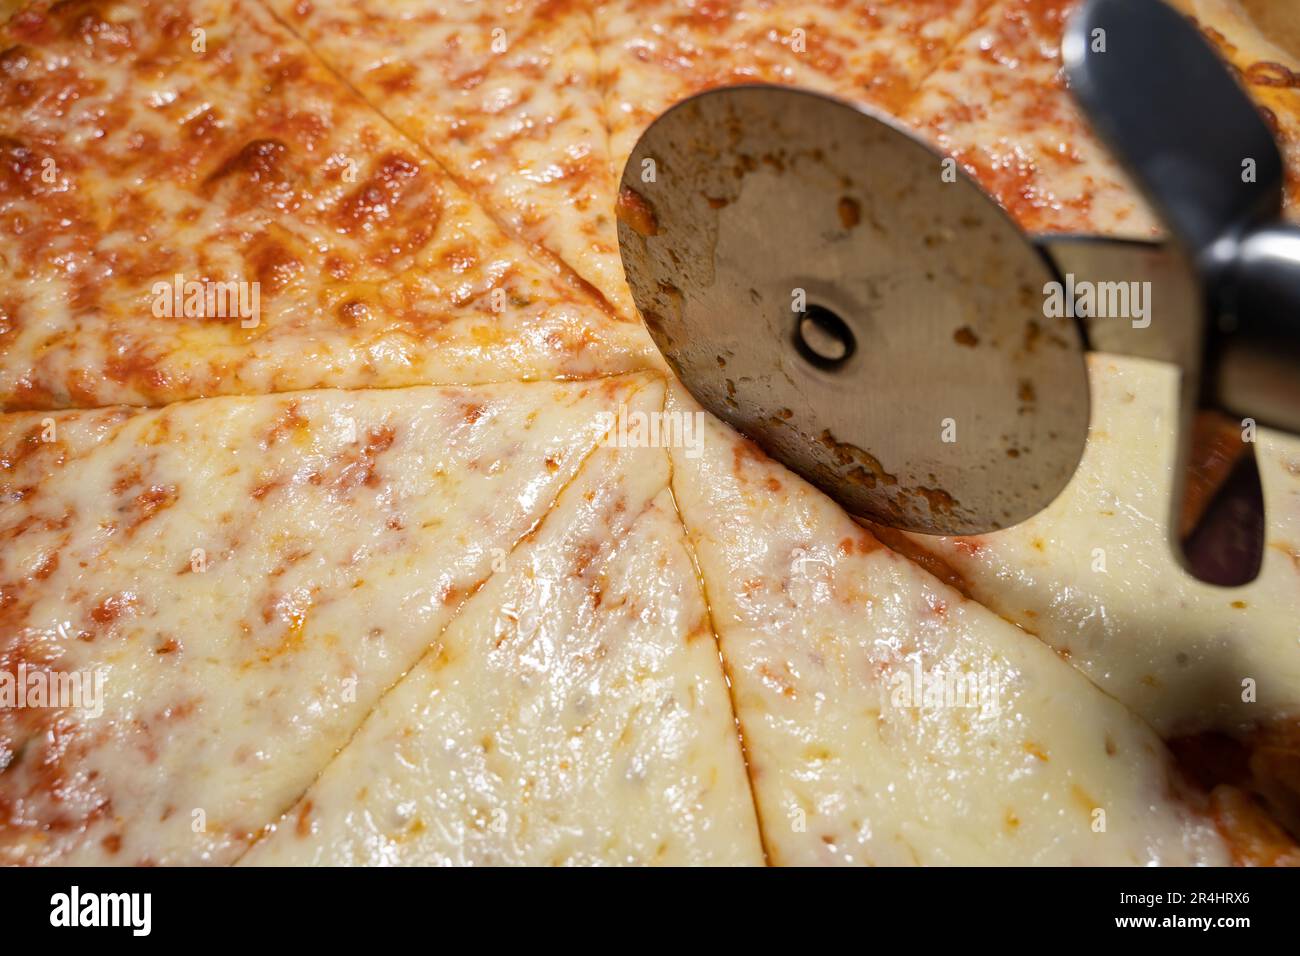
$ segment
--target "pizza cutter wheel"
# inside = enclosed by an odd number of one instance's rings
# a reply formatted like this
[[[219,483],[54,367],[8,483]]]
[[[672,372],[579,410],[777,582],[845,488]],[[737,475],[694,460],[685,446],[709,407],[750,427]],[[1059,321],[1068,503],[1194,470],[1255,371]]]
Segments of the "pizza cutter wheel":
[[[711,90],[679,103],[656,120],[640,139],[623,172],[618,207],[620,249],[634,299],[659,348],[696,400],[856,514],[899,529],[930,534],[978,534],[1014,525],[1046,507],[1073,477],[1088,433],[1089,401],[1084,352],[1092,348],[1173,362],[1183,369],[1183,430],[1198,402],[1300,431],[1296,310],[1300,300],[1300,236],[1278,223],[1283,165],[1266,126],[1195,28],[1156,0],[1094,0],[1072,21],[1064,49],[1071,81],[1111,147],[1128,158],[1135,177],[1169,224],[1178,242],[1139,242],[1088,236],[1027,236],[959,166],[887,118],[812,91],[763,84]],[[1166,131],[1191,121],[1164,101],[1189,99],[1231,122],[1232,150]],[[1262,357],[1282,372],[1267,389],[1247,369]],[[1257,182],[1239,190],[1242,150],[1256,158]],[[1178,66],[1180,81],[1156,83],[1167,58]],[[1098,28],[1107,36],[1104,55],[1090,52]]]

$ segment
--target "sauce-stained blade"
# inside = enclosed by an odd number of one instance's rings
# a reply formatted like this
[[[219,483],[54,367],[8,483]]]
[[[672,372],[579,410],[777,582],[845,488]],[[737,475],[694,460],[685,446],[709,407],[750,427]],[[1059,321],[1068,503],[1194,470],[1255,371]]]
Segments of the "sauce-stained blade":
[[[697,400],[855,513],[895,527],[933,534],[980,534],[1021,521],[1049,504],[1074,473],[1086,437],[1089,408],[1081,332],[1050,284],[1058,279],[1046,259],[993,202],[952,163],[886,122],[825,96],[783,87],[751,86],[708,91],[681,103],[659,118],[642,136],[623,173],[618,207],[620,247],[635,301],[661,351]]]

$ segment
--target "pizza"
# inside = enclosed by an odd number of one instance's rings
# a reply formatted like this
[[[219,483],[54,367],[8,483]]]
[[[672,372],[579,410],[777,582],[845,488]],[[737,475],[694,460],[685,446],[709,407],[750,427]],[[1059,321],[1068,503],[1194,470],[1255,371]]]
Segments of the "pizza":
[[[602,41],[599,59],[614,166],[620,173],[640,134],[656,116],[687,96],[715,87],[760,82],[799,85],[901,115],[919,82],[936,68],[950,46],[970,28],[983,4],[982,0],[920,0],[882,3],[857,0],[726,0],[704,3],[684,3],[671,0],[615,0],[601,5],[599,17]]]
[[[1160,225],[1069,101],[1058,46],[1074,0],[17,0],[0,10],[0,863],[27,865],[1300,865],[1300,663],[1293,630],[1300,604],[1300,439],[1209,413],[1198,419],[1183,513],[1174,508],[1177,369],[1150,361],[1092,354],[1093,426],[1080,470],[1054,505],[1020,526],[975,538],[928,538],[865,525],[697,406],[657,354],[624,284],[615,231],[617,181],[640,133],[676,101],[717,86],[766,81],[814,89],[894,117],[960,164],[1028,231],[1154,236]],[[1283,143],[1293,212],[1300,164],[1299,54],[1266,0],[1177,0],[1236,69]],[[1256,582],[1226,591],[1188,578],[1169,543],[1198,529],[1236,464],[1256,459],[1267,505],[1266,559]]]
[[[1029,231],[1046,233],[1096,232],[1142,238],[1156,232],[1155,218],[1089,130],[1071,100],[1063,80],[1059,41],[1075,0],[994,0],[983,12],[975,27],[950,49],[943,62],[919,86],[903,117],[960,164]]]

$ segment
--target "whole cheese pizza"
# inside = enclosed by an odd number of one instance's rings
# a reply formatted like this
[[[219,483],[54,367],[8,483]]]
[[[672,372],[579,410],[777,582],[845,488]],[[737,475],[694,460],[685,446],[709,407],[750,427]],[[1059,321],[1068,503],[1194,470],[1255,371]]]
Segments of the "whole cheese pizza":
[[[1262,428],[1248,449],[1233,419],[1200,418],[1180,525],[1177,368],[1145,359],[1090,354],[1092,425],[1080,470],[1054,504],[1021,525],[984,536],[935,538],[867,526],[698,406],[662,361],[637,313],[618,258],[618,179],[641,132],[676,101],[714,87],[764,81],[816,90],[890,115],[956,161],[1028,232],[1157,237],[1162,226],[1075,108],[1062,76],[1061,36],[1076,0],[4,0],[0,30],[0,863],[22,865],[1300,865],[1300,438]],[[1176,0],[1222,54],[1269,121],[1288,163],[1287,215],[1300,209],[1300,21],[1282,0]],[[1193,579],[1168,544],[1195,531],[1236,463],[1253,454],[1265,498],[1264,561],[1252,584],[1227,590]]]

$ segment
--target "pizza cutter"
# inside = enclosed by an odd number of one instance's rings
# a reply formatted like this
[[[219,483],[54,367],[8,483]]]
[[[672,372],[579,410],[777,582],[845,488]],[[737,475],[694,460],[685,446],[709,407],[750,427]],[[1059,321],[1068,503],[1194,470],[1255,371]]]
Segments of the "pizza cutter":
[[[1283,166],[1268,128],[1195,27],[1155,0],[1094,0],[1071,23],[1063,51],[1079,101],[1166,221],[1176,241],[1161,243],[1082,236],[1027,236],[959,166],[886,117],[805,89],[757,85],[709,90],[673,106],[645,131],[623,170],[617,211],[621,254],[636,304],[661,351],[695,399],[857,515],[900,529],[931,534],[978,534],[1016,524],[1048,506],[1074,474],[1088,433],[1089,397],[1084,356],[1089,347],[1174,362],[1183,369],[1184,429],[1198,401],[1300,432],[1296,309],[1300,301],[1300,236],[1278,222]],[[1246,157],[1254,159],[1254,183],[1241,179]]]

